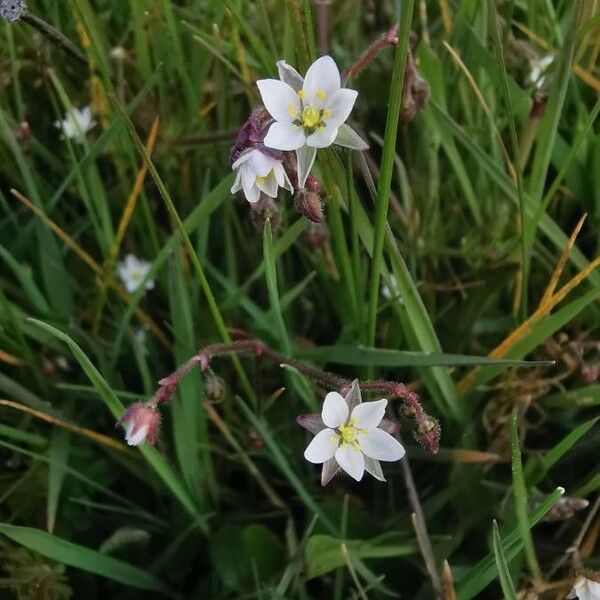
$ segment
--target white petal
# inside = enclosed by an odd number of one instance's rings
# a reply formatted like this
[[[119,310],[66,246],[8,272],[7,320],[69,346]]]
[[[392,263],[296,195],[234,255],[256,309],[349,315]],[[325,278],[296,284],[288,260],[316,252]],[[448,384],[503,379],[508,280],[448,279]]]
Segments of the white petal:
[[[338,127],[327,124],[326,127],[308,136],[306,140],[306,145],[316,148],[322,148],[330,146],[336,138],[338,133]]]
[[[298,187],[301,188],[305,187],[306,180],[311,170],[315,160],[316,154],[316,148],[305,146],[303,146],[296,150],[298,181]]]
[[[304,145],[306,138],[302,127],[295,126],[290,123],[274,122],[270,127],[264,140],[264,143],[267,147],[280,150],[295,150]]]
[[[280,80],[289,85],[296,93],[302,89],[304,80],[302,76],[291,66],[287,64],[285,60],[281,60],[276,63],[280,79]]]
[[[327,124],[338,126],[346,121],[351,112],[357,97],[358,91],[344,88],[336,91],[327,103],[326,109],[331,110],[331,116],[326,119]]]
[[[241,188],[241,170],[237,169],[235,180],[230,190],[232,194],[234,194],[238,192]]]
[[[241,171],[242,173],[241,177],[242,185],[244,189],[244,193],[248,189],[254,186],[256,178],[256,174],[252,170],[251,166],[247,165],[247,166],[242,167]]]
[[[278,186],[275,176],[271,174],[263,180],[256,179],[256,184],[260,190],[272,198],[277,198]]]
[[[273,167],[273,172],[278,185],[292,192],[293,190],[291,183],[283,166],[280,161],[275,161]]]
[[[322,471],[321,476],[321,485],[324,486],[341,470],[335,458],[331,458],[323,463]]]
[[[351,444],[345,444],[337,449],[335,453],[335,459],[343,470],[357,481],[361,480],[364,473],[365,465],[364,457],[362,453],[354,448]]]
[[[147,425],[142,425],[133,435],[129,429],[129,427],[126,436],[127,445],[136,446],[140,444],[145,441],[148,432],[149,426]]]
[[[368,145],[351,127],[344,123],[339,127],[338,134],[334,141],[335,144],[355,150],[363,151],[368,149]],[[389,292],[389,288],[386,288]]]
[[[341,83],[339,70],[332,58],[329,56],[323,56],[316,60],[309,68],[306,74],[303,87],[303,101],[305,105],[314,105],[323,108],[331,98],[340,88]]]
[[[329,392],[325,398],[321,414],[323,421],[327,427],[336,428],[344,424],[348,420],[349,410],[344,398],[338,392]]]
[[[399,460],[405,455],[405,451],[403,447],[397,440],[387,433],[380,429],[375,428],[359,434],[357,440],[361,448],[365,455],[377,460],[388,461],[395,461]]]
[[[378,460],[369,457],[365,455],[365,470],[370,474],[376,479],[380,481],[386,481],[380,464]]]
[[[244,163],[251,159],[254,150],[247,150],[242,153],[232,165],[232,169],[237,169]]]
[[[257,202],[260,197],[260,191],[257,185],[251,185],[253,186],[244,189],[244,194],[248,202],[253,203]]]
[[[317,434],[310,443],[304,452],[304,456],[307,461],[317,464],[323,463],[334,456],[339,443],[339,436],[331,429],[324,429]]]
[[[267,156],[258,150],[253,151],[253,152],[249,162],[251,167],[256,175],[263,177],[267,176],[273,169],[273,165],[276,161],[272,158]]]
[[[387,400],[385,399],[376,401],[363,403],[355,407],[352,412],[351,418],[355,420],[355,424],[357,428],[374,428],[379,425],[384,415],[387,404]]]
[[[300,100],[296,92],[287,84],[275,79],[265,79],[257,81],[257,85],[261,95],[263,103],[268,111],[275,120],[286,123],[290,123],[295,119],[299,117],[302,109]]]

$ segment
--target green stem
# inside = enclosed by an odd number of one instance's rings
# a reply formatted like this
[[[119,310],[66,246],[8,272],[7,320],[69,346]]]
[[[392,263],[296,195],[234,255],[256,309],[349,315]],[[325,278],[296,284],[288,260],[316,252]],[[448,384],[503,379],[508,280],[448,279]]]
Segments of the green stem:
[[[368,339],[368,345],[373,346],[375,343],[380,277],[383,260],[383,248],[385,239],[389,202],[389,197],[393,172],[398,124],[401,106],[404,77],[410,31],[414,6],[414,0],[407,0],[403,5],[403,11],[400,23],[399,40],[396,48],[390,92],[378,189],[375,221],[374,244],[368,310],[369,310],[367,331]]]

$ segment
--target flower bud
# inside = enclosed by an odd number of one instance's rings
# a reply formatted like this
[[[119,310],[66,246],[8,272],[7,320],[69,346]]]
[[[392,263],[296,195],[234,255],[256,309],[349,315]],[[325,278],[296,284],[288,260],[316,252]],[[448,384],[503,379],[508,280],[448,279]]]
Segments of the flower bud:
[[[157,408],[146,403],[138,402],[129,406],[122,417],[116,425],[122,424],[125,429],[125,438],[128,444],[132,446],[136,446],[146,441],[151,445],[155,443],[160,424],[160,414]]]
[[[217,402],[223,399],[226,391],[226,385],[224,380],[220,377],[211,372],[206,375],[204,386],[204,391],[207,399],[214,402]]]
[[[255,109],[239,131],[236,138],[230,154],[230,164],[233,164],[237,159],[246,149],[259,147],[264,148],[263,141],[267,132],[272,119],[270,115],[265,108],[260,107]],[[281,158],[281,152],[269,149],[269,153],[273,154],[273,158]]]
[[[307,188],[298,190],[296,194],[294,206],[299,213],[305,216],[314,223],[320,223],[323,219],[321,200],[320,194]]]
[[[326,244],[329,237],[329,230],[327,226],[324,222],[318,223],[314,223],[310,222],[303,232],[301,240],[313,252],[321,248]]]
[[[439,442],[441,434],[441,429],[438,421],[434,418],[426,415],[419,423],[414,433],[415,439],[431,453],[436,454],[439,449]]]

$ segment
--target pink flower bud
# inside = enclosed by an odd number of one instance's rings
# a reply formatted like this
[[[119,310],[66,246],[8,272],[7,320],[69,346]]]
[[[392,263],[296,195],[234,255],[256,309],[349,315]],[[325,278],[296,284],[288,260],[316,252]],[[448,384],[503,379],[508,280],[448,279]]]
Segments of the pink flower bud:
[[[160,414],[155,406],[151,406],[145,403],[140,402],[130,405],[116,425],[122,424],[125,429],[125,437],[128,444],[132,446],[136,446],[146,441],[151,445],[155,443],[160,424]]]

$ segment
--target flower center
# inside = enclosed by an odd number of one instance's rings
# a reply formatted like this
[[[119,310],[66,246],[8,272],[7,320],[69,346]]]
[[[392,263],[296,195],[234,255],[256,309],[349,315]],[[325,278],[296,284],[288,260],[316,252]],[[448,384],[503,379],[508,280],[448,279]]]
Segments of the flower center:
[[[354,421],[350,420],[347,424],[339,427],[339,431],[342,439],[342,443],[347,444],[354,444],[358,446],[357,442],[356,442],[359,431],[355,426]]]
[[[324,119],[331,117],[331,109],[320,109],[314,106],[307,105],[303,107],[302,111],[298,118],[293,124],[297,126],[302,126],[307,134],[311,134],[318,130],[323,129],[327,126]]]

